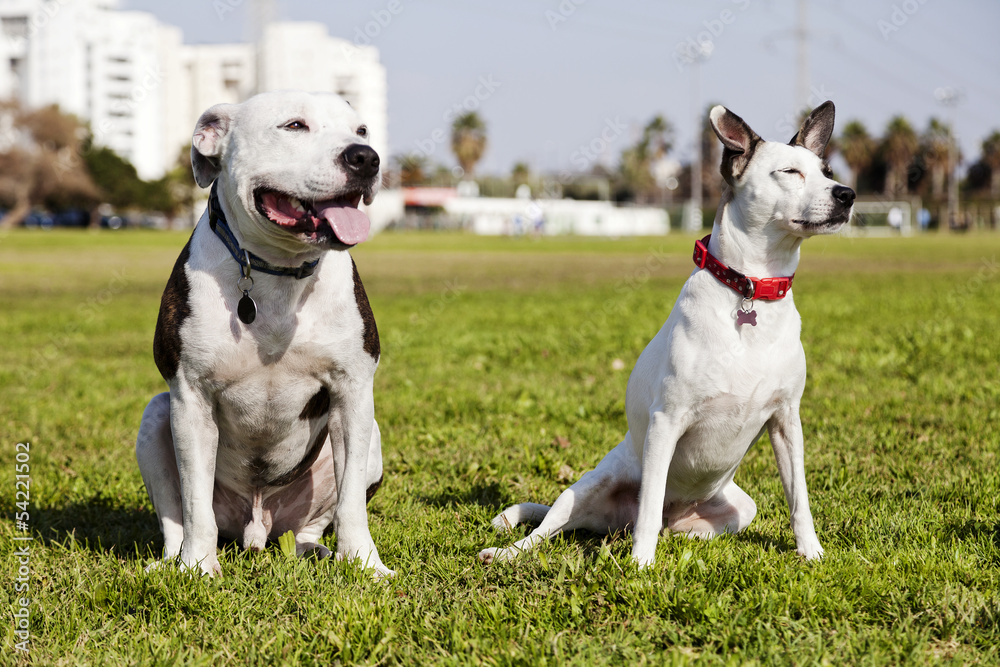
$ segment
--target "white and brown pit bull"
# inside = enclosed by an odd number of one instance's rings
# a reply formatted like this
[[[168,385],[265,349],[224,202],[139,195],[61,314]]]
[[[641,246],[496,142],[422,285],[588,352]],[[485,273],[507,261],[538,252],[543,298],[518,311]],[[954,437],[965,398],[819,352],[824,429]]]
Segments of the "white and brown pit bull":
[[[154,338],[154,358],[170,389],[152,398],[143,415],[136,445],[138,463],[164,538],[163,558],[209,575],[220,573],[216,539],[238,540],[245,549],[258,550],[287,531],[294,532],[298,553],[332,554],[317,542],[330,524],[336,534],[336,557],[357,560],[379,577],[393,574],[380,559],[369,530],[366,505],[382,481],[381,439],[374,417],[373,378],[380,356],[379,338],[371,308],[348,248],[368,238],[369,220],[357,205],[371,202],[380,185],[380,160],[368,143],[367,129],[346,101],[334,94],[283,92],[258,95],[239,105],[221,104],[206,110],[195,127],[191,155],[197,184],[213,187],[209,206],[178,259],[164,291]]]

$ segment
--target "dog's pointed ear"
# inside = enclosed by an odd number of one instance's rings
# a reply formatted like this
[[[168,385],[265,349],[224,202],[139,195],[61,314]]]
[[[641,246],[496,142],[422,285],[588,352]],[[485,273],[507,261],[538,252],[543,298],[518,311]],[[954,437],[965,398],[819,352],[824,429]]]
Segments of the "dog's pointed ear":
[[[192,139],[191,160],[195,180],[199,187],[205,188],[211,185],[220,173],[220,159],[225,138],[228,134],[235,114],[236,104],[218,104],[205,111],[197,121]]]
[[[803,146],[821,158],[824,158],[826,147],[833,133],[835,117],[835,108],[832,101],[826,101],[811,112],[804,120],[799,130],[788,144],[794,146]]]
[[[719,104],[712,108],[709,115],[712,127],[724,146],[720,170],[726,182],[732,187],[749,162],[761,138],[738,116]]]

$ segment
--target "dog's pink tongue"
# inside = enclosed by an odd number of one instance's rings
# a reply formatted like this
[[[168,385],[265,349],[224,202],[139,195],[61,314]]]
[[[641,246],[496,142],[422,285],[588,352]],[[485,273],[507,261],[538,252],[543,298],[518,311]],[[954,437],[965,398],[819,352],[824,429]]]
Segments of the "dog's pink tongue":
[[[338,240],[346,245],[354,245],[367,239],[370,229],[370,221],[366,214],[354,207],[346,205],[342,201],[334,200],[315,202],[315,208],[318,215],[329,223]]]

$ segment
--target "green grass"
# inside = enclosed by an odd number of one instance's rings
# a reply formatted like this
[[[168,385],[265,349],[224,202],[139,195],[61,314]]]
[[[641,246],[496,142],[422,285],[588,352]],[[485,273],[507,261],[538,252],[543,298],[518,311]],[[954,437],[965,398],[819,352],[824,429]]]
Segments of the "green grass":
[[[630,539],[581,533],[560,537],[508,565],[484,567],[474,557],[481,548],[513,540],[493,535],[488,520],[505,505],[526,500],[550,502],[620,440],[626,428],[623,403],[626,378],[637,356],[661,325],[691,267],[689,237],[611,241],[592,239],[513,240],[449,235],[381,235],[354,252],[382,333],[383,361],[376,377],[376,409],[383,436],[386,482],[369,507],[372,534],[395,580],[378,583],[350,564],[288,559],[275,544],[260,555],[224,548],[222,579],[196,580],[174,570],[142,572],[163,544],[132,453],[144,403],[164,387],[151,358],[151,342],[160,293],[185,236],[171,233],[14,232],[0,238],[0,466],[5,473],[0,539],[6,583],[17,576],[14,473],[16,442],[31,441],[30,661],[45,665],[190,664],[775,664],[1000,664],[1000,348],[997,343],[1000,236],[932,236],[910,239],[815,239],[805,244],[795,288],[810,372],[802,409],[812,507],[826,559],[810,565],[797,558],[775,465],[766,441],[748,453],[736,480],[758,502],[758,517],[745,533],[704,542],[664,536],[651,571],[637,572],[630,563]],[[12,651],[16,592],[9,582],[3,586],[3,664],[29,661]]]

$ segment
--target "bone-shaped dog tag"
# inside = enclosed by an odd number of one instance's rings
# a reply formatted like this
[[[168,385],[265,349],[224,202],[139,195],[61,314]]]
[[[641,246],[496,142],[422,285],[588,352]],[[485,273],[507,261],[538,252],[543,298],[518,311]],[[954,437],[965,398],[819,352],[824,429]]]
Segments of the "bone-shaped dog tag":
[[[756,311],[752,310],[746,311],[740,308],[737,312],[737,325],[749,324],[755,327],[756,325]]]

